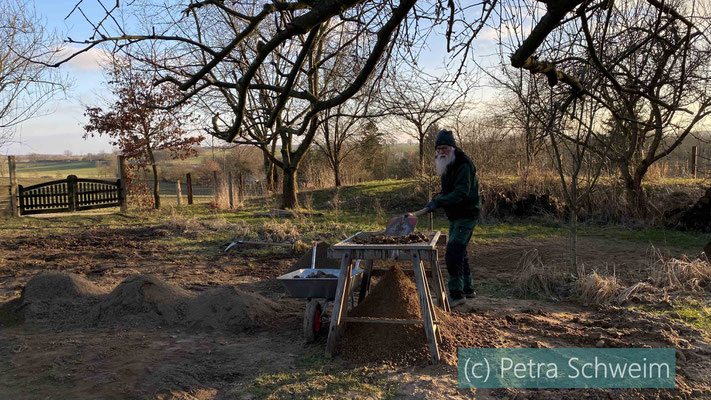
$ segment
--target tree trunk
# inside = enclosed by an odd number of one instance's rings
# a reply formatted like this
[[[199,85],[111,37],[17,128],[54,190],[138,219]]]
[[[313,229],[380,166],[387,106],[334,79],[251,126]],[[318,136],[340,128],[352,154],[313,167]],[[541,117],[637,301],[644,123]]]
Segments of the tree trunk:
[[[339,162],[335,162],[333,167],[335,182],[335,187],[339,187],[341,186],[340,173],[340,164]]]
[[[153,177],[154,183],[154,188],[153,192],[154,198],[154,206],[155,210],[160,208],[159,186],[157,167],[155,163],[153,163],[152,166]]]
[[[283,171],[282,198],[282,208],[287,209],[294,209],[298,208],[297,188],[296,175],[296,168],[292,167],[286,167]]]
[[[570,219],[569,228],[570,250],[570,273],[576,276],[578,267],[577,260],[577,227],[579,203],[577,182],[578,178],[576,172],[571,178],[570,197],[569,201],[570,205]]]
[[[425,171],[425,167],[424,148],[424,137],[422,137],[419,141],[419,173],[421,176],[424,175]]]
[[[630,174],[626,165],[621,166],[626,198],[632,212],[639,217],[645,217],[649,211],[646,197],[641,183],[648,167],[640,166],[634,170],[634,174]]]

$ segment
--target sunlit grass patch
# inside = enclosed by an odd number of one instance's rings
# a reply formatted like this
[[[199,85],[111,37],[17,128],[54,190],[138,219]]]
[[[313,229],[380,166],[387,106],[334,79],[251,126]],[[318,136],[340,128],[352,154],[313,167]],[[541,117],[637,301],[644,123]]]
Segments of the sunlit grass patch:
[[[362,369],[338,371],[330,372],[317,364],[312,368],[297,372],[270,373],[261,375],[249,383],[247,387],[248,392],[262,399],[290,399],[294,398],[315,399],[350,398],[381,398],[386,397],[393,383],[375,374],[371,374]]]

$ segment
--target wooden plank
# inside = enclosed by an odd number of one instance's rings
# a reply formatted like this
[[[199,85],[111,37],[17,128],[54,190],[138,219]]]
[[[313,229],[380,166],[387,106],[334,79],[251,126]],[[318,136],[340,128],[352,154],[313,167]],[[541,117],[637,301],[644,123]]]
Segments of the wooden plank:
[[[423,316],[425,332],[427,337],[428,343],[433,364],[438,364],[440,359],[439,351],[434,328],[432,311],[430,308],[430,302],[427,298],[427,291],[426,287],[427,283],[422,266],[421,259],[418,252],[412,252],[412,260],[415,276],[416,285],[420,302],[422,316]]]
[[[424,282],[425,294],[431,314],[433,324],[435,324],[437,320],[436,309],[433,303],[432,298],[431,289],[428,281],[426,278],[427,275],[424,271],[424,260],[429,260],[431,256],[429,251],[422,251],[419,253],[420,259],[420,267],[422,271]],[[434,328],[435,338],[437,343],[441,342],[441,338],[438,331]]]
[[[387,318],[365,317],[345,317],[340,319],[342,322],[363,323],[374,323],[393,324],[408,325],[410,324],[415,325],[420,324],[424,324],[424,320],[415,320],[399,319]],[[435,321],[434,324],[439,324],[439,321]]]
[[[435,289],[437,296],[438,304],[444,311],[449,312],[451,311],[447,297],[440,266],[438,260],[438,252],[436,249],[431,255],[430,263],[432,267],[432,271],[433,281]]]
[[[326,357],[332,357],[335,353],[335,349],[338,338],[340,332],[339,328],[341,323],[341,319],[346,298],[345,290],[348,286],[347,278],[349,278],[351,273],[351,269],[350,267],[352,260],[349,253],[345,253],[342,258],[338,282],[336,292],[336,297],[333,304],[333,309],[327,341],[326,352]]]

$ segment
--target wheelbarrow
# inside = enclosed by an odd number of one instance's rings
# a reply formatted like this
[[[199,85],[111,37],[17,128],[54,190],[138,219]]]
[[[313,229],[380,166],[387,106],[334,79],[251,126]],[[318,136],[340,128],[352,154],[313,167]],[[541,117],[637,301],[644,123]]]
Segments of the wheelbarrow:
[[[303,322],[304,337],[307,343],[315,342],[323,330],[323,317],[329,303],[335,299],[340,269],[315,269],[316,243],[314,243],[311,268],[299,269],[277,277],[291,297],[307,299]],[[357,260],[355,267],[352,272],[352,285],[359,284],[363,271],[357,269],[361,260]],[[319,299],[324,299],[323,304]]]

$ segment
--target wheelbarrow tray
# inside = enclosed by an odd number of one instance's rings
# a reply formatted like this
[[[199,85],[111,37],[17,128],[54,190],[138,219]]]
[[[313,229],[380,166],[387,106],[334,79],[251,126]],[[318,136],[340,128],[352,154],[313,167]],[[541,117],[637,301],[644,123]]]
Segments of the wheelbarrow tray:
[[[338,277],[340,274],[340,269],[314,269],[309,268],[292,271],[277,278],[282,284],[290,296],[298,298],[324,298],[331,301],[335,298],[338,282]],[[316,271],[337,276],[333,278],[303,278]],[[360,281],[363,271],[353,269],[352,274],[353,285],[358,285]]]

